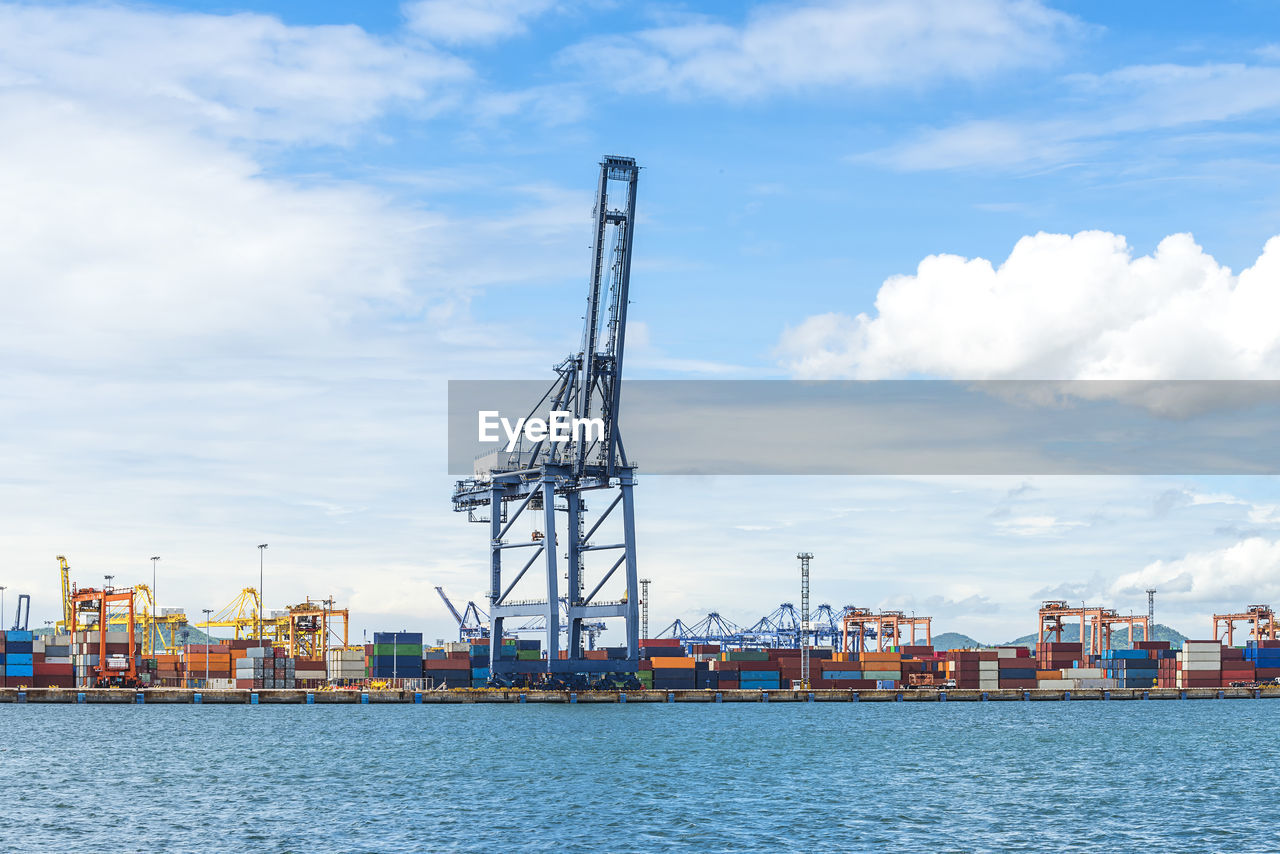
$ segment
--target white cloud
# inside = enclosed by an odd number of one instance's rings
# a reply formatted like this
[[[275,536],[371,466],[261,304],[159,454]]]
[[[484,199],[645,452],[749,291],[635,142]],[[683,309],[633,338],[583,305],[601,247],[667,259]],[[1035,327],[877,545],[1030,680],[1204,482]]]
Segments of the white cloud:
[[[564,51],[563,58],[628,91],[664,92],[682,96],[711,96],[735,99],[821,87],[901,87],[944,78],[974,79],[1009,69],[1050,64],[1060,55],[1060,41],[1081,28],[1076,19],[1031,0],[974,0],[962,3],[939,0],[905,3],[876,0],[869,2],[824,2],[798,6],[768,6],[754,11],[740,27],[705,18],[628,35],[592,39]]]
[[[143,550],[161,554],[161,604],[219,605],[255,579],[238,538],[268,542],[268,606],[331,592],[357,609],[356,620],[419,620],[433,583],[457,584],[473,532],[453,517],[424,535],[424,520],[446,507],[449,481],[425,436],[439,430],[444,381],[464,349],[469,371],[533,361],[511,355],[535,348],[524,332],[493,323],[479,330],[466,314],[466,301],[477,289],[580,276],[590,193],[516,184],[492,169],[466,184],[471,192],[503,193],[505,215],[477,217],[434,210],[420,198],[409,204],[386,188],[312,175],[286,178],[263,169],[260,151],[344,141],[406,103],[431,110],[467,72],[462,64],[380,40],[352,27],[292,27],[259,15],[210,16],[108,6],[0,7],[0,259],[0,351],[6,427],[0,433],[0,511],[8,521],[0,541],[13,566],[35,567],[36,617],[52,616],[56,597],[51,555],[68,553],[84,583],[118,568],[123,582],[139,579],[129,567]],[[435,544],[428,555],[409,545],[425,537]]]
[[[1160,598],[1179,603],[1213,603],[1218,607],[1233,607],[1259,601],[1273,600],[1280,595],[1280,542],[1253,537],[1221,549],[1192,553],[1178,560],[1152,562],[1140,570],[1119,576],[1110,587],[1114,595],[1134,594],[1149,588],[1158,588]]]
[[[1006,519],[1002,519],[994,523],[997,528],[1003,532],[1013,535],[1030,537],[1045,536],[1057,537],[1074,528],[1083,527],[1086,523],[1077,521],[1063,520],[1053,516],[1042,515],[1040,516],[1022,516]]]
[[[489,43],[526,33],[528,21],[545,13],[556,5],[555,0],[419,0],[404,4],[403,9],[409,28],[429,39],[456,45]]]
[[[875,315],[831,313],[812,316],[783,332],[778,350],[786,366],[796,377],[870,379],[924,375],[956,379],[1131,380],[1194,379],[1271,379],[1280,377],[1280,331],[1271,320],[1280,310],[1280,238],[1270,239],[1254,265],[1237,275],[1214,260],[1185,233],[1165,238],[1152,255],[1135,258],[1123,236],[1090,230],[1073,236],[1042,233],[1020,239],[1006,260],[997,266],[985,259],[933,254],[921,261],[914,275],[893,276],[879,288]]]
[[[1104,74],[1075,74],[1064,78],[1060,99],[1052,99],[1053,118],[1016,118],[972,120],[945,127],[924,130],[914,138],[882,150],[854,157],[907,171],[958,169],[1024,170],[1099,158],[1121,140],[1138,134],[1166,132],[1243,119],[1280,110],[1280,67],[1223,63],[1194,66],[1167,64],[1124,67]]]
[[[461,60],[421,48],[410,48],[369,34],[355,26],[290,26],[273,17],[255,14],[217,15],[170,13],[119,6],[44,6],[8,5],[0,8],[0,88],[13,93],[82,98],[140,128],[185,126],[228,137],[287,142],[341,139],[355,128],[382,115],[391,105],[412,103],[428,110],[450,100],[449,86],[469,77],[470,70]]]

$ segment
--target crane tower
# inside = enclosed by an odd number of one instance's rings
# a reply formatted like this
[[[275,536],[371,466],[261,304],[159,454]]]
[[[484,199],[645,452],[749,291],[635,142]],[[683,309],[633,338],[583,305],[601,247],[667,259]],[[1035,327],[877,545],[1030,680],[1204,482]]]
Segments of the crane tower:
[[[548,656],[545,661],[501,661],[499,643],[490,644],[492,675],[538,672],[578,674],[637,670],[639,653],[639,601],[632,492],[636,468],[628,460],[619,430],[620,396],[639,167],[633,158],[607,156],[601,161],[594,214],[592,258],[581,347],[556,367],[556,379],[529,415],[568,412],[576,419],[600,419],[603,431],[575,433],[571,440],[562,442],[520,440],[515,449],[472,477],[455,483],[453,508],[489,525],[490,579],[489,594],[490,638],[504,637],[503,622],[512,618],[545,617]],[[621,618],[625,623],[627,661],[587,660],[583,653],[583,635],[601,618]],[[536,599],[511,600],[512,590],[538,561],[544,566],[545,582]],[[512,526],[523,513],[544,517],[530,541],[512,539]],[[599,543],[593,538],[615,511],[621,519],[621,541]],[[533,553],[513,575],[503,563],[508,552],[526,547]],[[609,602],[596,598],[621,568],[623,595]],[[613,499],[594,519],[589,519],[585,498],[590,492]],[[586,556],[599,552],[611,557],[590,573]],[[560,656],[562,614],[568,624],[566,656]],[[562,548],[567,559],[564,570],[556,563]],[[560,591],[561,573],[567,569],[567,585]],[[619,206],[611,206],[611,189],[619,199]],[[475,510],[488,507],[487,516],[476,517]]]

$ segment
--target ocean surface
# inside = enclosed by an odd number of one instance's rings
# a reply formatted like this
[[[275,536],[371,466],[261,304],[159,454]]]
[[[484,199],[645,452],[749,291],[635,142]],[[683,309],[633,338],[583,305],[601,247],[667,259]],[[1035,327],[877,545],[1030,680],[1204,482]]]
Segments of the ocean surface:
[[[513,851],[896,851],[900,852],[1079,851],[1273,852],[1280,850],[1277,729],[1280,701],[1225,701],[755,704],[384,706],[0,706],[0,851],[288,852]]]

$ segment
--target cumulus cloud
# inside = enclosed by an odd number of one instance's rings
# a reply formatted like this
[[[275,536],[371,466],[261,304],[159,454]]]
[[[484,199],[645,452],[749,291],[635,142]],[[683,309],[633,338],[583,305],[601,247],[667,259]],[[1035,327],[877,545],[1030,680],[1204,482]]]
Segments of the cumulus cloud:
[[[545,13],[556,5],[554,0],[422,0],[404,4],[403,11],[410,29],[430,39],[450,44],[483,44],[522,34],[527,31],[527,21]]]
[[[407,606],[399,588],[355,567],[401,566],[438,496],[421,488],[442,465],[420,438],[434,430],[432,383],[441,388],[458,349],[465,348],[471,369],[510,361],[529,340],[471,324],[464,305],[476,289],[578,275],[590,195],[549,186],[510,186],[491,170],[467,186],[473,194],[502,194],[507,215],[477,217],[434,210],[429,198],[406,202],[402,188],[314,174],[286,175],[266,167],[280,151],[360,141],[391,111],[431,111],[458,95],[449,82],[467,83],[467,66],[424,48],[410,49],[351,27],[294,27],[261,15],[203,15],[133,7],[6,5],[0,9],[0,254],[0,351],[6,428],[0,432],[0,512],[10,521],[0,539],[14,566],[43,567],[60,551],[74,558],[81,579],[131,563],[145,542],[177,574],[160,588],[163,605],[220,603],[249,581],[237,540],[245,532],[272,545],[268,607],[329,591],[369,612]],[[449,525],[430,534],[441,546],[400,577],[416,595],[464,561],[466,532]]]
[[[1280,307],[1280,237],[1269,240],[1254,265],[1237,274],[1216,262],[1186,233],[1162,239],[1153,255],[1136,257],[1122,236],[1098,230],[1071,235],[1041,233],[1020,239],[1004,262],[936,254],[922,260],[914,273],[886,279],[877,295],[874,314],[826,313],[810,317],[784,331],[777,349],[785,365],[796,377],[875,379],[921,375],[960,379],[1119,380],[1209,379],[1268,379],[1280,377],[1280,330],[1272,321]]]
[[[1280,542],[1254,536],[1222,549],[1192,553],[1178,560],[1152,562],[1140,570],[1119,576],[1110,587],[1113,595],[1137,594],[1149,588],[1157,588],[1160,597],[1178,603],[1216,603],[1268,601],[1280,595]]]
[[[797,6],[769,6],[753,11],[743,25],[732,25],[707,17],[627,35],[593,39],[568,49],[562,57],[627,90],[739,99],[819,87],[854,88],[909,85],[946,78],[976,79],[1000,70],[1049,64],[1059,56],[1061,41],[1081,28],[1076,19],[1033,0],[975,0],[963,3],[934,0],[912,3],[873,0],[869,2],[826,2]]]

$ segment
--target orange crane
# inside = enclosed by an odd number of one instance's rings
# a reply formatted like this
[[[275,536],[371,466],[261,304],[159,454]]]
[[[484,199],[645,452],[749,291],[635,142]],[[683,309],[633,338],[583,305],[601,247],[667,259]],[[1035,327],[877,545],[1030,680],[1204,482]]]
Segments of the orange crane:
[[[902,611],[884,611],[876,613],[864,608],[849,608],[843,617],[842,650],[846,653],[860,651],[850,649],[850,637],[861,639],[873,632],[877,640],[877,652],[883,652],[886,647],[917,643],[917,628],[923,628],[925,645],[931,645],[931,617],[906,616]],[[903,629],[909,629],[909,642],[904,640]]]
[[[1073,607],[1063,600],[1045,600],[1039,610],[1038,643],[1050,642],[1051,635],[1054,642],[1061,642],[1065,619],[1076,618],[1080,619],[1080,637],[1089,655],[1098,655],[1104,650],[1110,650],[1113,633],[1117,626],[1127,626],[1130,643],[1135,642],[1135,627],[1142,627],[1144,640],[1150,640],[1150,621],[1147,615],[1122,615],[1113,609],[1100,606],[1087,606]]]
[[[137,687],[137,630],[134,589],[110,587],[77,589],[71,589],[72,618],[70,628],[73,632],[85,630],[97,632],[97,664],[93,666],[95,687]],[[107,634],[112,623],[123,624],[123,631],[128,635],[128,656],[107,654]]]
[[[1233,646],[1235,623],[1240,622],[1250,625],[1250,639],[1255,641],[1262,640],[1273,640],[1277,638],[1277,627],[1274,613],[1268,605],[1249,605],[1243,613],[1213,614],[1213,638],[1222,639],[1221,625],[1225,624],[1226,646]]]

